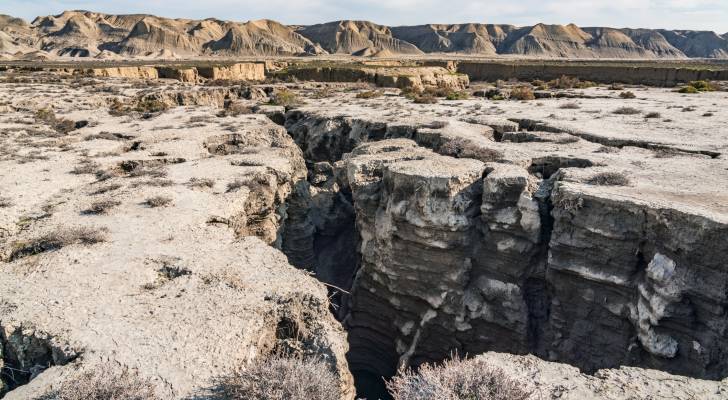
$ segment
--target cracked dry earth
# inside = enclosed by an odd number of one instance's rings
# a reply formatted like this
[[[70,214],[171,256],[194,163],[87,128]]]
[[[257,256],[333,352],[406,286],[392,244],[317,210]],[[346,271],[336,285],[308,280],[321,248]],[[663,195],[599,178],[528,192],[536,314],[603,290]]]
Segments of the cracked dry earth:
[[[290,86],[307,104],[286,112],[280,107],[264,106],[273,87],[206,87],[167,82],[149,89],[127,80],[44,82],[40,73],[35,83],[0,83],[0,182],[2,201],[0,212],[0,334],[6,399],[33,398],[82,371],[108,361],[132,368],[155,382],[160,399],[202,397],[219,376],[285,345],[323,356],[339,377],[342,398],[354,398],[354,376],[360,393],[375,393],[382,377],[391,377],[399,367],[443,360],[454,352],[477,356],[532,384],[536,398],[661,399],[720,399],[728,397],[728,318],[728,277],[724,264],[728,249],[728,145],[726,93],[718,92],[686,97],[664,89],[635,89],[638,99],[625,101],[603,88],[576,91],[582,98],[507,103],[478,99],[417,105],[393,92],[371,99],[356,99],[357,85],[335,85],[327,96],[315,95],[317,83]],[[172,107],[162,113],[108,113],[113,97],[129,101],[144,95]],[[59,133],[39,111],[49,108],[78,129]],[[221,110],[232,102],[258,112],[237,114]],[[626,105],[641,109],[642,115],[618,115],[610,112]],[[661,112],[660,119],[644,119],[646,112]],[[566,101],[578,103],[578,108],[561,107]]]

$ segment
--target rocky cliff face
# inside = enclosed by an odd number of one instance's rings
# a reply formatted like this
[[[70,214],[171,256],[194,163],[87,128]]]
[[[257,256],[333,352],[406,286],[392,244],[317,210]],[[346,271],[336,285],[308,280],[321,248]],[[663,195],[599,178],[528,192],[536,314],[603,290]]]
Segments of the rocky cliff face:
[[[506,55],[521,55],[537,58],[618,58],[633,59],[728,58],[728,39],[714,32],[637,29],[617,29],[602,27],[581,28],[574,25],[551,25],[541,24],[523,27],[509,25],[475,24],[429,25],[389,27],[366,21],[345,20],[300,27],[286,26],[271,20],[250,21],[243,23],[213,19],[197,20],[163,18],[149,15],[112,15],[82,11],[67,11],[59,15],[39,17],[31,24],[5,15],[0,18],[0,53],[6,58],[51,58],[59,56],[108,58],[113,54],[130,57],[175,58],[180,57],[227,56],[315,55],[329,53],[379,57],[391,57],[429,53],[456,53],[485,56]]]
[[[695,377],[723,379],[728,372],[725,343],[728,276],[720,266],[721,254],[728,252],[728,225],[724,215],[698,212],[668,203],[660,205],[640,200],[642,183],[633,183],[635,194],[584,183],[599,176],[604,167],[633,168],[606,153],[595,156],[593,143],[570,144],[568,154],[528,144],[503,130],[504,124],[481,125],[399,124],[303,111],[289,114],[286,125],[309,161],[329,164],[343,204],[355,218],[357,263],[327,265],[343,275],[356,271],[342,317],[349,332],[351,369],[390,377],[399,366],[442,360],[455,350],[461,354],[478,354],[488,351],[537,354],[549,360],[566,362],[589,372],[626,365],[647,367]]]

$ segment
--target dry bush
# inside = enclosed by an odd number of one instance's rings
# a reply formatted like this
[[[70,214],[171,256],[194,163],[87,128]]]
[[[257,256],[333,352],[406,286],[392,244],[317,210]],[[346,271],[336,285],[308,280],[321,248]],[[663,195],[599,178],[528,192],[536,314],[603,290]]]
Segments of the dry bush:
[[[412,99],[415,104],[436,104],[438,101],[437,97],[434,96],[429,94],[423,94],[421,95],[415,95]]]
[[[421,366],[417,372],[410,370],[401,371],[386,385],[395,400],[456,400],[467,399],[490,400],[527,400],[531,398],[531,393],[527,388],[527,382],[507,376],[504,371],[477,359],[464,360],[457,358],[443,362],[440,366],[426,364]]]
[[[612,112],[613,114],[620,115],[634,115],[639,114],[642,112],[641,111],[635,108],[631,107],[620,107]]]
[[[696,88],[692,86],[686,86],[681,88],[677,91],[680,93],[687,94],[695,94],[699,93],[699,90]]]
[[[646,120],[647,119],[661,118],[661,114],[658,112],[650,112],[645,115]]]
[[[117,367],[103,366],[97,369],[84,373],[76,380],[63,382],[58,388],[43,396],[38,400],[153,400],[158,399],[151,381],[142,378],[127,370],[122,370]]]
[[[490,162],[495,161],[503,157],[502,153],[496,150],[478,146],[467,140],[462,138],[456,138],[446,142],[441,146],[439,148],[439,153],[448,156],[458,158],[467,158],[476,159],[485,162]]]
[[[610,90],[620,91],[624,90],[625,86],[619,83],[613,83],[607,88]]]
[[[340,394],[339,383],[337,377],[326,363],[317,359],[305,359],[285,357],[272,357],[259,360],[242,371],[220,379],[216,392],[216,399],[237,400],[246,400],[250,399],[265,400],[340,400]]]
[[[85,214],[107,214],[109,210],[120,205],[122,203],[116,200],[106,199],[107,200],[102,200],[94,202],[87,209],[82,212]]]
[[[172,199],[168,197],[164,196],[155,196],[148,198],[145,202],[145,204],[152,208],[164,207],[165,206],[169,205],[172,201]]]
[[[13,201],[9,198],[0,196],[0,208],[5,208],[10,207],[14,205]]]
[[[84,159],[76,166],[71,170],[71,173],[79,175],[84,174],[93,174],[97,172],[100,167],[100,165],[88,159]]]
[[[555,89],[572,89],[576,88],[583,89],[595,86],[595,82],[586,81],[582,81],[576,77],[565,76],[565,75],[553,80],[548,82],[548,86]]]
[[[635,99],[636,97],[636,96],[633,92],[629,91],[624,91],[619,94],[619,97],[623,99]]]
[[[565,103],[559,106],[561,107],[558,108],[563,109],[579,109],[581,108],[579,104],[572,102],[570,103]]]
[[[269,104],[273,105],[277,105],[287,107],[294,107],[303,104],[302,100],[301,100],[297,94],[292,91],[284,88],[276,90],[271,96]]]
[[[67,119],[57,118],[53,110],[47,109],[41,109],[35,112],[35,117],[37,121],[42,122],[50,126],[57,133],[65,135],[76,129],[86,125],[88,122],[78,123]]]
[[[466,100],[470,98],[469,94],[465,91],[452,91],[445,96],[447,100]]]
[[[612,172],[603,172],[597,174],[589,179],[587,183],[592,185],[607,186],[625,186],[630,184],[629,178],[622,173]]]
[[[208,178],[191,178],[188,182],[188,186],[195,188],[213,188],[215,184],[215,180]]]
[[[116,190],[122,187],[122,185],[118,184],[112,184],[102,187],[101,187],[90,193],[90,195],[97,195],[104,194],[108,192]]]
[[[74,228],[62,228],[39,237],[26,241],[17,242],[13,244],[9,259],[11,261],[45,252],[57,250],[69,245],[80,244],[89,245],[104,242],[106,239],[104,230],[90,227],[76,227]]]
[[[379,90],[369,90],[362,92],[358,93],[355,97],[358,99],[366,99],[377,98],[383,96],[383,92]]]
[[[224,117],[229,116],[234,117],[242,115],[254,114],[253,113],[252,109],[248,106],[241,102],[230,102],[224,110],[220,111],[217,115],[219,117]]]
[[[510,99],[515,100],[535,100],[535,95],[533,91],[530,87],[526,86],[519,86],[512,89],[510,93]]]

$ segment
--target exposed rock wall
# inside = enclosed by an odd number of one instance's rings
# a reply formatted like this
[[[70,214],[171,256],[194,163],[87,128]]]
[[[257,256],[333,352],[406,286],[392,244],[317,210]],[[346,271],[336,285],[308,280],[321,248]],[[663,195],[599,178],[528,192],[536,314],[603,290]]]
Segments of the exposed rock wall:
[[[94,68],[89,71],[92,76],[100,77],[115,78],[149,79],[157,79],[159,76],[157,69],[153,67],[110,67],[108,68]]]
[[[349,332],[351,368],[385,376],[393,375],[398,365],[415,365],[448,357],[453,350],[465,355],[493,351],[537,354],[546,359],[571,363],[587,371],[632,364],[690,376],[722,380],[728,373],[728,358],[725,354],[728,274],[719,267],[723,254],[728,254],[728,225],[717,219],[616,196],[580,185],[577,170],[594,165],[590,160],[573,158],[504,158],[500,164],[441,156],[422,146],[447,154],[450,141],[460,140],[441,130],[409,124],[397,125],[345,117],[324,117],[312,112],[296,111],[287,114],[286,126],[309,162],[332,164],[338,188],[354,209],[358,239],[358,263],[344,320]]]
[[[440,87],[458,90],[463,89],[470,83],[467,75],[454,73],[442,67],[360,67],[356,66],[316,67],[299,66],[288,70],[287,74],[303,80],[310,80],[328,82],[369,82],[382,87],[407,88],[417,90],[421,90],[427,87]]]
[[[509,79],[532,80],[536,79],[547,80],[555,79],[563,75],[579,77],[581,79],[604,83],[620,82],[634,84],[643,84],[653,86],[674,86],[680,83],[698,80],[728,80],[728,71],[720,68],[712,69],[707,68],[636,66],[614,65],[583,65],[575,64],[567,65],[555,63],[536,63],[488,62],[477,62],[463,61],[458,64],[458,72],[468,75],[472,81],[495,81],[501,79],[505,80]]]
[[[238,63],[228,66],[198,67],[199,75],[205,78],[215,80],[235,80],[258,81],[265,79],[265,64],[261,63]]]

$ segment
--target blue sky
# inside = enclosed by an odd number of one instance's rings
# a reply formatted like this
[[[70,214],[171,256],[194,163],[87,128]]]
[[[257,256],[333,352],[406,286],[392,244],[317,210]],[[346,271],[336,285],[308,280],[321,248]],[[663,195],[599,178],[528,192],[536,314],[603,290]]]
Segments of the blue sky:
[[[67,9],[83,9],[113,13],[147,13],[170,17],[200,18],[213,17],[243,21],[262,18],[268,18],[291,24],[307,24],[342,19],[365,19],[388,25],[398,25],[428,23],[482,22],[491,23],[509,23],[519,25],[529,25],[539,22],[564,24],[573,22],[581,26],[599,26],[713,30],[722,34],[728,32],[728,0],[479,0],[253,0],[107,0],[101,1],[79,0],[0,0],[0,12],[32,20],[35,16],[54,14]]]

